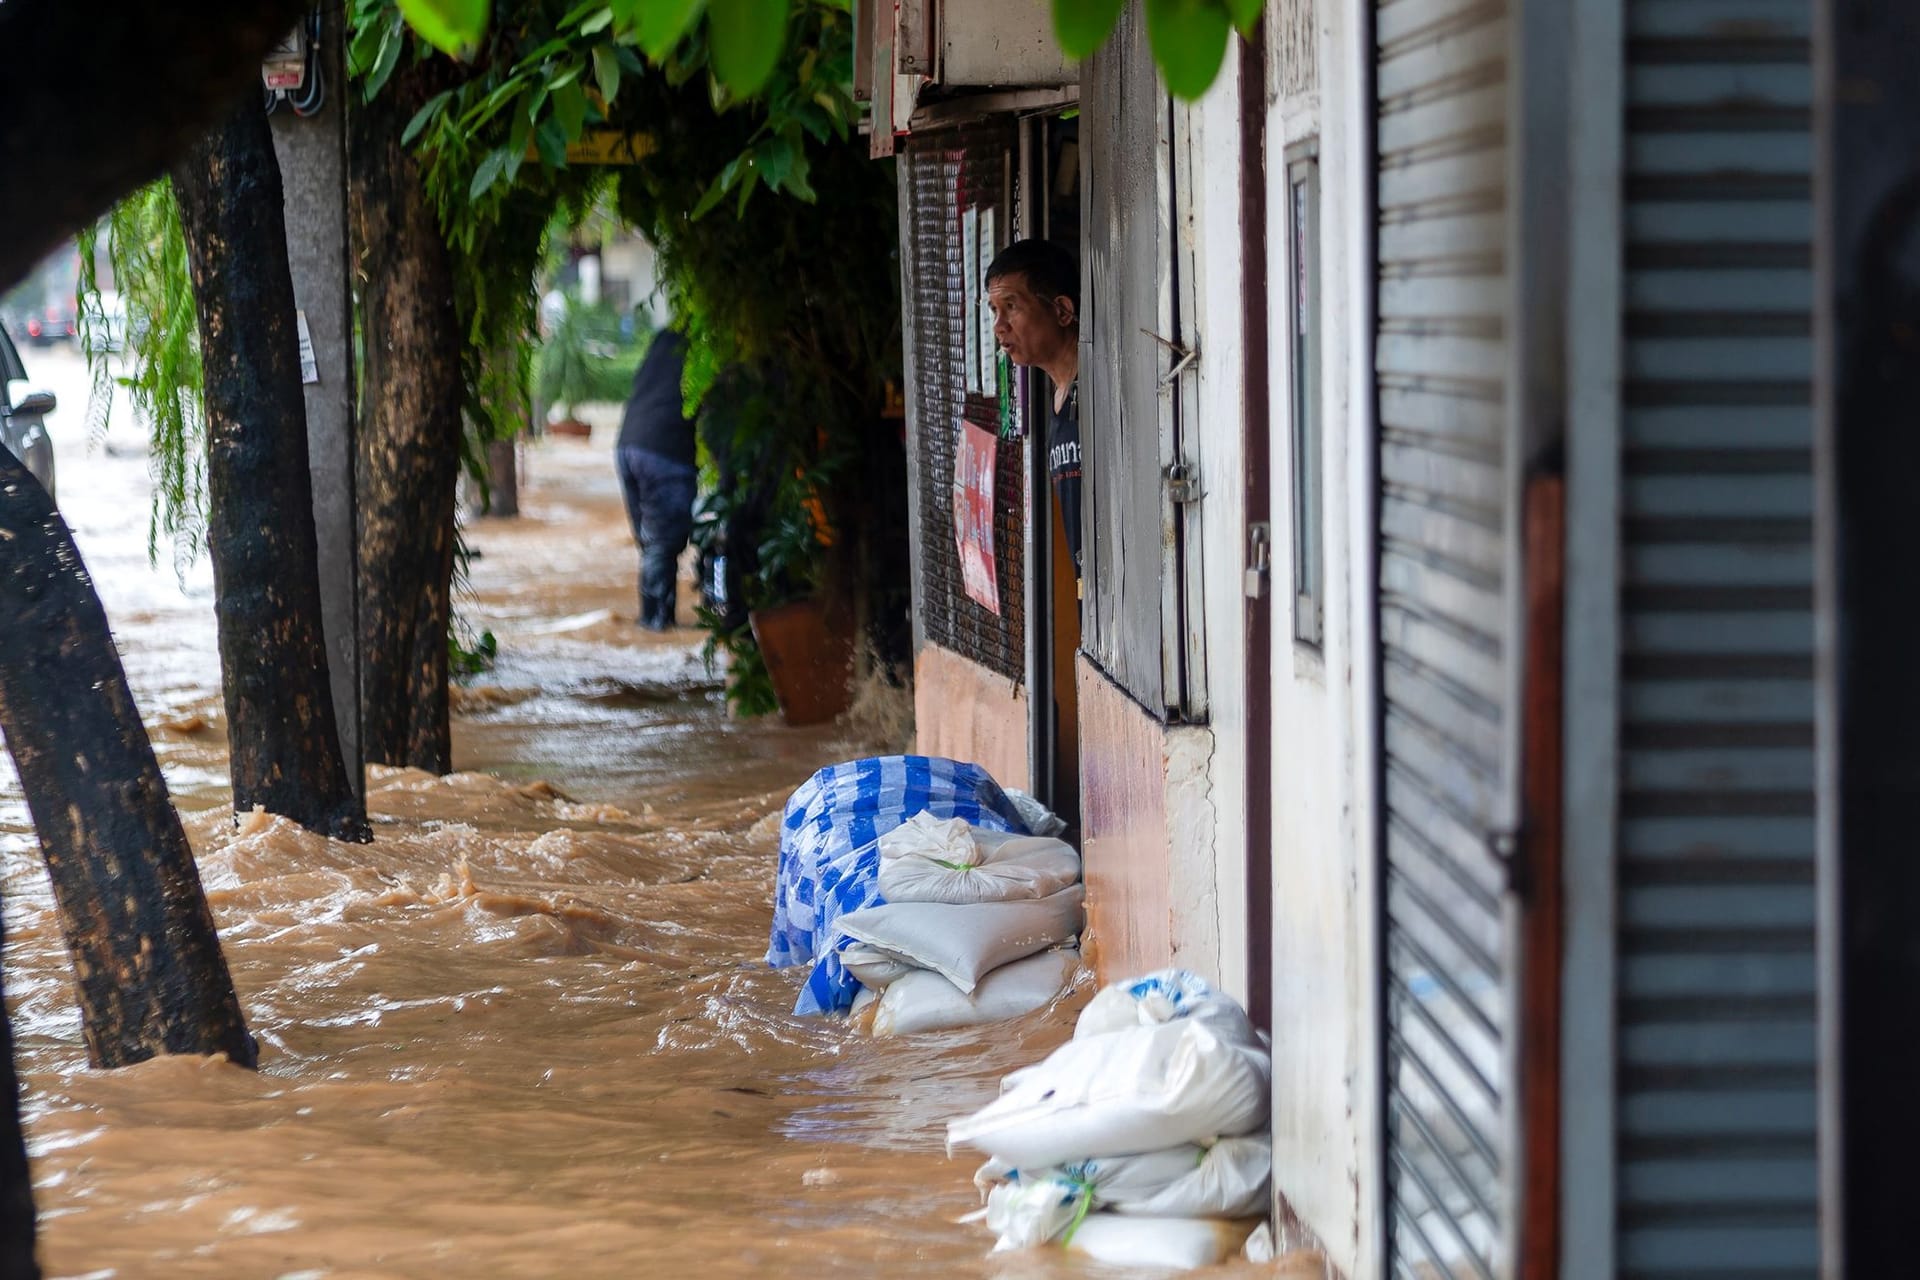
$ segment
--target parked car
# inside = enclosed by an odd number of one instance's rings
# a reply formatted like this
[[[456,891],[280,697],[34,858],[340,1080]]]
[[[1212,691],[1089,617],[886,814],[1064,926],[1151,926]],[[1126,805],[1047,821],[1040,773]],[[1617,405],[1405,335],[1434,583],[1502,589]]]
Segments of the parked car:
[[[27,392],[15,401],[13,384],[26,379],[27,375],[17,350],[5,327],[0,325],[0,443],[22,461],[52,497],[55,491],[55,464],[52,443],[43,418],[57,407],[54,394],[44,391]]]

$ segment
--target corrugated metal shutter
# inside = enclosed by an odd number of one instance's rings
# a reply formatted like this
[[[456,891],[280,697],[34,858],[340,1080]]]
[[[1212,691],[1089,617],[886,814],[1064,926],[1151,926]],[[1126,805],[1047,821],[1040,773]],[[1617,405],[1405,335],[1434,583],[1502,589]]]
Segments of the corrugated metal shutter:
[[[1382,701],[1386,1206],[1389,1265],[1395,1275],[1490,1277],[1501,1273],[1505,1251],[1508,1100],[1506,1069],[1510,988],[1506,870],[1492,834],[1511,813],[1505,741],[1511,710],[1509,479],[1507,465],[1507,28],[1504,5],[1480,0],[1388,0],[1376,9],[1378,327],[1375,358],[1380,438],[1378,512],[1380,683]]]
[[[951,489],[960,420],[998,431],[998,400],[968,392],[966,378],[968,293],[983,302],[982,281],[967,279],[961,232],[963,211],[970,207],[995,208],[1002,241],[1010,222],[1009,161],[1016,137],[1009,122],[993,122],[914,138],[899,161],[908,202],[906,321],[912,328],[915,402],[909,406],[909,430],[913,433],[920,507],[916,553],[916,604],[926,638],[1020,684],[1025,676],[1024,561],[1025,441],[1003,439],[997,448],[995,553],[1000,610],[998,617],[965,594],[955,542]]]
[[[1619,850],[1618,1274],[1630,1277],[1809,1276],[1817,1270],[1811,399],[1811,0],[1632,0],[1627,7],[1621,788]]]

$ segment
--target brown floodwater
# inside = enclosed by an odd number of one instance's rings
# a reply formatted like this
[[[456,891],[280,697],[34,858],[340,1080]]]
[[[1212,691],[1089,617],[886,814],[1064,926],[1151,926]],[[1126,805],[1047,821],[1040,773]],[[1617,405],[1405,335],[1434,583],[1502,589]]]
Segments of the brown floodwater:
[[[632,627],[635,558],[603,444],[551,443],[532,454],[523,520],[475,522],[467,620],[499,636],[500,663],[458,699],[455,776],[372,770],[373,845],[335,844],[262,813],[234,819],[224,789],[224,744],[206,569],[146,566],[144,454],[116,424],[117,455],[62,436],[62,502],[98,579],[139,700],[193,840],[230,966],[262,1056],[256,1073],[215,1060],[167,1058],[111,1073],[88,1069],[47,883],[10,767],[0,765],[0,876],[8,935],[4,963],[49,1277],[779,1276],[1071,1276],[1116,1273],[1054,1252],[990,1256],[986,1231],[954,1221],[976,1206],[969,1157],[944,1155],[943,1120],[991,1098],[1001,1075],[1064,1040],[1087,980],[1056,1008],[992,1028],[895,1040],[866,1039],[844,1023],[790,1016],[798,974],[764,967],[779,806],[819,764],[891,745],[887,724],[803,731],[732,721],[687,632],[663,640]]]

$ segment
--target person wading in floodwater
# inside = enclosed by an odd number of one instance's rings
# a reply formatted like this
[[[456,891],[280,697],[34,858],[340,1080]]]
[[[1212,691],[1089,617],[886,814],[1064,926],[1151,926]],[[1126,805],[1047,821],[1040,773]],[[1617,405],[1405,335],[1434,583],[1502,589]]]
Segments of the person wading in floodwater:
[[[670,329],[657,333],[638,369],[624,412],[616,447],[616,462],[625,504],[641,556],[638,624],[662,632],[674,626],[677,600],[677,561],[688,543],[693,521],[692,510],[697,488],[695,425],[683,412],[682,374],[686,350],[685,338]]]
[[[1081,576],[1082,550],[1081,503],[1082,465],[1078,409],[1078,309],[1079,275],[1076,259],[1064,248],[1048,241],[1029,239],[1012,244],[992,260],[986,274],[987,301],[994,315],[993,336],[1015,365],[1042,368],[1052,384],[1047,450],[1049,476],[1078,581]]]

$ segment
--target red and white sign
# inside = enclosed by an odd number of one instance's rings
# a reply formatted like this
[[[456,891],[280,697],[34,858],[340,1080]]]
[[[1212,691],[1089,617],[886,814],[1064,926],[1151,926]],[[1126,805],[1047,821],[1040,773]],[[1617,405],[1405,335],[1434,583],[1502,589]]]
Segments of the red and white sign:
[[[996,434],[964,421],[959,424],[952,498],[955,534],[965,594],[995,615],[1000,615],[994,548],[994,518],[995,466],[998,440]]]

